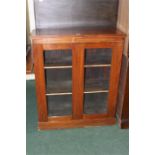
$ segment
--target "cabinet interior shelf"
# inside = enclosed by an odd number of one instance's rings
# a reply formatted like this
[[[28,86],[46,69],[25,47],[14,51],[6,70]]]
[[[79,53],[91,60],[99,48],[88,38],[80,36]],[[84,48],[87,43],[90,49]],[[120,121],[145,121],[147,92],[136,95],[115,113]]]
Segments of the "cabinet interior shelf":
[[[47,93],[46,96],[55,96],[68,95],[72,95],[72,92],[66,92],[64,93]],[[92,91],[85,91],[84,94],[88,94],[99,93],[107,93],[110,91],[106,90],[96,90]]]
[[[65,65],[55,66],[51,65],[53,66],[47,65],[43,67],[45,68],[43,69],[66,69],[64,68],[68,69],[66,68],[72,68],[72,66],[70,65]]]
[[[64,68],[68,69],[66,68],[72,68],[72,66],[52,66],[48,65],[50,66],[44,66],[44,69],[66,69]],[[98,67],[111,67],[111,64],[95,64],[91,65],[84,65],[85,68]]]
[[[68,95],[72,94],[72,90],[71,81],[68,81],[63,83],[59,82],[59,84],[53,83],[52,82],[49,87],[48,85],[46,89],[46,94],[47,96],[52,95]],[[108,85],[106,81],[104,81],[103,85],[102,83],[102,88],[99,84],[101,83],[95,83],[91,84],[88,80],[88,83],[85,83],[84,89],[84,93],[93,93],[108,92]]]
[[[47,93],[46,96],[54,96],[67,95],[72,95],[72,92],[66,92],[64,93]]]
[[[90,65],[84,65],[85,68],[98,67],[111,67],[111,64],[94,64]]]

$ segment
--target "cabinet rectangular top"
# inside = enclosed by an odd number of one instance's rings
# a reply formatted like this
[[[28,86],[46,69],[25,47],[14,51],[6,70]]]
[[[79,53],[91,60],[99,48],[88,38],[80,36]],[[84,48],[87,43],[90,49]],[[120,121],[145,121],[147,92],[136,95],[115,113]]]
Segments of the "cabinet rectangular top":
[[[110,29],[108,30],[101,27],[95,27],[91,28],[89,27],[85,28],[79,27],[78,28],[74,28],[50,29],[37,29],[33,31],[31,36],[32,40],[36,43],[79,43],[104,42],[102,41],[111,42],[117,42],[125,39],[125,34],[119,30],[117,29]]]

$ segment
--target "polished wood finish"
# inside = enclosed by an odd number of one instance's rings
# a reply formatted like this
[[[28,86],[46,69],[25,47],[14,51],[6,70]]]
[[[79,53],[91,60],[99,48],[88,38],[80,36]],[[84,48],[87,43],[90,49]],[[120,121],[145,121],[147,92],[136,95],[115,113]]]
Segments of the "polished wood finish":
[[[51,28],[37,29],[33,30],[32,33],[33,36],[31,37],[39,38],[40,35],[40,37],[61,36],[79,36],[86,35],[84,36],[91,35],[102,35],[107,36],[105,35],[110,36],[111,34],[114,38],[114,33],[115,35],[115,37],[120,35],[121,37],[122,32],[118,29],[112,28],[114,29],[107,29],[109,30],[102,28],[104,27],[99,27],[95,26],[97,27],[86,27],[66,28],[59,29],[57,28]]]
[[[117,104],[117,113],[119,126],[122,128],[128,128],[129,126],[129,89],[129,77],[128,73],[129,67],[128,61],[129,53],[129,0],[119,0],[118,15],[117,23],[117,27],[123,32],[126,34],[123,53],[123,58],[122,62],[120,79],[119,86]]]
[[[121,122],[120,123],[120,127],[123,128],[129,128],[129,68],[128,70],[126,82],[125,90],[124,99],[122,113],[122,118],[123,118]]]
[[[116,111],[116,102],[117,96],[118,84],[120,72],[120,69],[122,57],[123,46],[123,42],[119,42],[121,43],[116,44],[113,48],[112,64],[111,70],[110,83],[110,89],[108,101],[109,104],[108,105],[109,116],[114,116]]]
[[[117,102],[117,113],[118,121],[120,128],[128,128],[129,126],[129,64],[128,60],[129,61],[127,56],[123,55],[123,58],[121,67],[121,71],[119,83],[118,95]]]
[[[41,122],[46,122],[48,120],[47,113],[47,109],[46,98],[45,93],[46,95],[45,86],[44,68],[43,55],[43,49],[41,44],[33,44],[34,63],[34,67],[36,84],[37,101],[38,105],[37,103],[38,111],[38,120]]]
[[[102,33],[91,33],[84,31],[84,33],[78,33],[78,35],[75,33],[70,33],[67,35],[62,34],[58,35],[51,35],[51,28],[47,34],[48,29],[44,30],[47,33],[36,33],[32,35],[32,40],[34,53],[34,57],[36,82],[37,96],[39,119],[39,129],[52,129],[82,127],[89,126],[110,125],[115,124],[116,120],[115,118],[116,106],[116,102],[118,86],[120,70],[124,41],[125,35],[118,30],[109,33],[102,31]],[[57,117],[59,116],[48,117],[47,110],[47,103],[46,98],[44,70],[45,70],[44,66],[43,57],[44,50],[55,50],[58,49],[62,50],[67,49],[72,49],[72,69],[72,86],[72,116],[65,116]],[[112,48],[112,63],[108,66],[102,66],[105,67],[111,67],[110,80],[110,84],[108,100],[108,109],[107,113],[97,114],[84,114],[83,110],[84,104],[84,93],[90,93],[84,90],[84,68],[88,66],[84,65],[85,54],[84,50],[88,48]],[[99,32],[97,29],[93,32]]]
[[[73,95],[72,94],[73,101],[72,99],[73,105],[73,119],[81,119],[83,115],[83,102],[84,82],[84,57],[83,46],[79,45],[75,45],[73,48],[72,57],[72,67],[73,65],[72,74],[72,89]]]
[[[39,122],[38,124],[38,128],[41,130],[47,130],[56,129],[73,128],[80,128],[94,126],[99,126],[110,125],[114,125],[116,123],[116,119],[112,117],[113,118],[106,118],[90,119],[76,119],[78,120],[66,118],[61,120],[62,119],[57,120],[53,120],[51,117],[48,122]]]
[[[74,29],[76,28],[69,29],[66,33],[66,29],[62,29],[59,33],[59,30],[56,34],[56,31],[50,28],[51,29],[44,29],[34,30],[32,33],[32,35],[33,43],[38,44],[43,44],[43,46],[48,46],[45,44],[60,44],[56,46],[66,45],[64,44],[82,43],[100,43],[104,42],[104,46],[105,45],[109,46],[109,44],[122,41],[124,40],[124,38],[125,34],[120,31],[115,29],[109,30],[109,31],[98,28],[99,27],[93,27],[95,28],[91,30],[93,31],[89,31],[89,27],[88,29]]]

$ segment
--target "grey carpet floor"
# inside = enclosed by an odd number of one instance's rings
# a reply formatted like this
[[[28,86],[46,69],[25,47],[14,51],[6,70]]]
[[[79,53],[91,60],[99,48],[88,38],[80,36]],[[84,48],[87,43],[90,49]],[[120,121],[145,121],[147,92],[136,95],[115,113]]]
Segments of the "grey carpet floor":
[[[37,117],[36,102],[35,85],[35,81],[31,80],[33,81],[27,81],[26,84],[27,85],[26,92],[26,97],[27,103],[26,107],[27,109],[26,113],[27,113],[26,119],[27,129],[26,133],[27,155],[128,155],[129,153],[129,146],[128,148],[129,142],[129,130],[123,130],[118,127],[118,125],[111,126],[97,127],[82,128],[74,129],[57,130],[45,131],[38,131],[37,128]]]

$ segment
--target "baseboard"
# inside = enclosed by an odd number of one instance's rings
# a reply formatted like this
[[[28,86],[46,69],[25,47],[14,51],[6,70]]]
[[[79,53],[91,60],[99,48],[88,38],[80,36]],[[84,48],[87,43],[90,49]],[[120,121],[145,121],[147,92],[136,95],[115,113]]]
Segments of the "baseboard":
[[[122,129],[128,129],[129,127],[129,120],[127,119],[122,119],[124,120],[118,119],[119,127]]]
[[[35,75],[33,74],[26,74],[26,80],[35,80]]]
[[[99,126],[112,125],[116,124],[116,119],[114,118],[101,118],[103,119],[87,120],[83,120],[85,119],[80,120],[76,120],[64,121],[56,121],[40,122],[38,124],[38,129],[41,130],[51,130],[58,129],[73,128],[84,128],[94,126]]]

